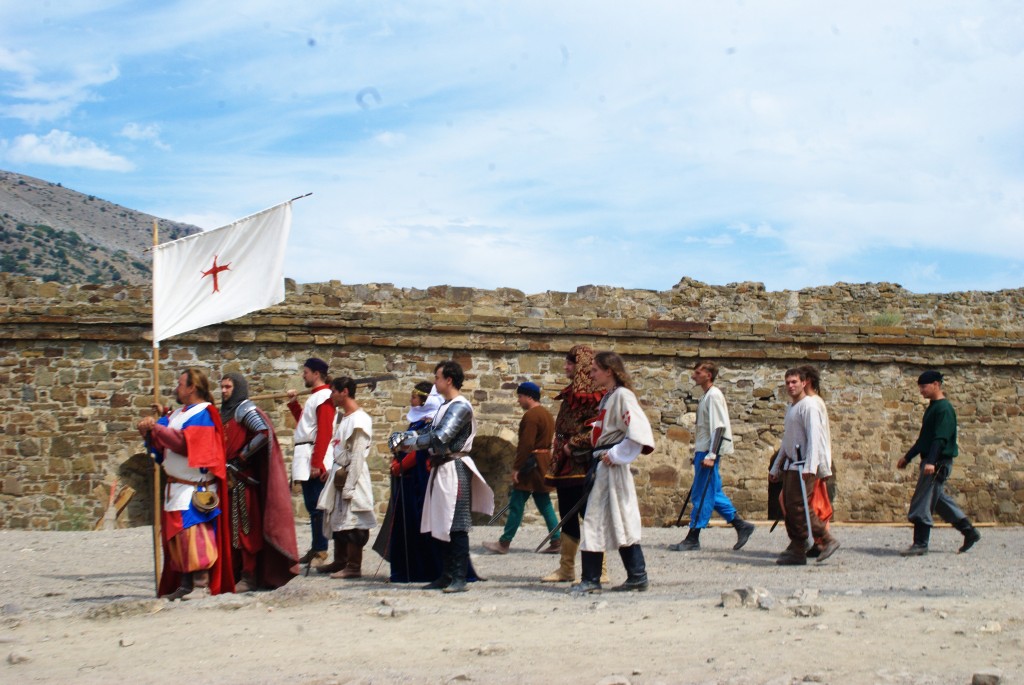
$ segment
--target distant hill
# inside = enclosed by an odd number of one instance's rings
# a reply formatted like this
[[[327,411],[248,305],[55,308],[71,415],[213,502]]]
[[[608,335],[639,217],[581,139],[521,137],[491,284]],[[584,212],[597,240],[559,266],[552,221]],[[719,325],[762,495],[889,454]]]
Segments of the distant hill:
[[[62,283],[102,283],[121,282],[138,284],[150,282],[152,258],[146,250],[152,247],[152,226],[154,217],[37,178],[0,170],[0,271],[24,274]],[[202,230],[192,225],[159,219],[160,242],[182,237]]]

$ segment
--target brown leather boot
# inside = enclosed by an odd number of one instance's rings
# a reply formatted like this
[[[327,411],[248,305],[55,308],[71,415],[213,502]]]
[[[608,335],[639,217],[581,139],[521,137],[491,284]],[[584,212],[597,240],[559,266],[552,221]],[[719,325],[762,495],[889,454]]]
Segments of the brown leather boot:
[[[560,563],[559,568],[552,573],[541,578],[541,582],[571,582],[575,580],[575,559],[579,544],[579,540],[563,533],[560,546]]]
[[[335,532],[332,536],[334,547],[334,561],[330,563],[322,564],[316,567],[317,573],[324,574],[332,574],[340,571],[344,569],[347,563],[347,555],[348,555],[347,542],[343,532]]]
[[[191,572],[182,574],[179,587],[173,591],[163,596],[165,598],[169,601],[181,600],[185,596],[192,592],[193,588],[193,582]]]
[[[346,531],[347,537],[347,552],[348,560],[345,568],[338,572],[330,575],[332,578],[351,579],[362,577],[361,571],[361,567],[363,552],[363,547],[368,539],[369,535],[369,531],[356,530],[352,531]]]
[[[192,579],[192,585],[193,589],[189,592],[181,597],[182,601],[187,600],[198,599],[210,596],[209,584],[210,578],[210,574],[209,570],[196,571],[191,573]]]
[[[235,593],[248,593],[256,590],[258,586],[254,577],[250,574],[243,573],[239,581],[235,585]]]

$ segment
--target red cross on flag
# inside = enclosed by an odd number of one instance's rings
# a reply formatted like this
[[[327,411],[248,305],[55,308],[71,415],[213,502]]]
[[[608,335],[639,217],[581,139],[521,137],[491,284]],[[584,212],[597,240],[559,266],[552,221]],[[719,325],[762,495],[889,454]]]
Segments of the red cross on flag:
[[[284,300],[283,260],[292,217],[290,201],[221,227],[157,246],[154,250],[153,344],[168,337],[235,318],[276,304]]]

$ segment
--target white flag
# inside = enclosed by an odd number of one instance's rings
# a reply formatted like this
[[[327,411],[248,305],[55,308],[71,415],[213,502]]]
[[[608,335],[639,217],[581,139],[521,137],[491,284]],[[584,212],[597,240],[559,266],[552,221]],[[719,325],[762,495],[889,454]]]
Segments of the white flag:
[[[291,222],[291,202],[287,202],[226,226],[159,245],[154,250],[153,338],[155,343],[174,335],[235,318],[276,304],[284,300],[283,260]]]

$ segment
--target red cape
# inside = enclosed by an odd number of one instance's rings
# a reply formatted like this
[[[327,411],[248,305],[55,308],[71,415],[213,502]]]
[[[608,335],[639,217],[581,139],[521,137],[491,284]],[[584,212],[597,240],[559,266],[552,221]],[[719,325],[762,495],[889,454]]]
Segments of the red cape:
[[[269,429],[268,447],[265,458],[257,465],[260,501],[262,506],[264,546],[257,567],[257,580],[260,586],[274,588],[282,586],[299,574],[298,553],[290,484],[281,449],[270,419],[262,409],[257,409]]]
[[[211,432],[207,427],[185,428],[184,433],[189,452],[187,456],[190,466],[208,468],[215,477],[218,495],[221,499],[220,513],[215,520],[218,551],[218,560],[210,570],[210,593],[217,594],[234,591],[234,582],[227,505],[226,458],[224,448],[223,428],[220,415],[213,403],[208,408],[215,428]],[[164,561],[157,593],[162,596],[175,591],[181,584],[181,573],[171,569],[168,563],[167,540],[179,531],[168,528],[165,523],[161,534]],[[192,449],[196,450],[194,464]]]

